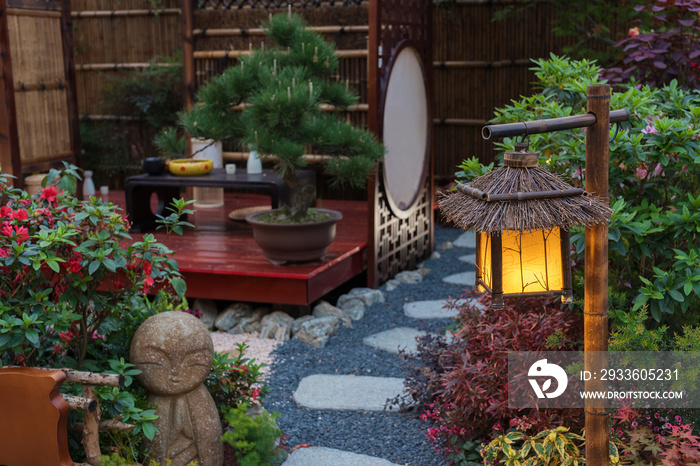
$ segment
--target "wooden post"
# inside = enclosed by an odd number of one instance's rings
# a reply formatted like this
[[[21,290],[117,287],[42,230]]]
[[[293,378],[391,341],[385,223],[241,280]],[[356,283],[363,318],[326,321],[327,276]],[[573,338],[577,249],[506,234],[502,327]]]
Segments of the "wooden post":
[[[92,411],[84,411],[84,426],[82,439],[82,443],[85,453],[87,463],[91,465],[99,465],[101,454],[99,443],[99,427],[101,415],[101,410],[97,401],[97,395],[92,385],[83,385],[83,398],[96,402],[96,408]]]
[[[183,60],[184,82],[184,105],[187,110],[194,105],[195,81],[194,47],[193,26],[193,7],[194,9],[193,0],[181,0],[183,45]]]
[[[608,332],[608,225],[604,224],[585,228],[585,285],[584,308],[584,334],[585,370],[600,374],[605,362],[598,352],[607,352]],[[608,199],[608,174],[610,107],[610,85],[593,85],[588,87],[587,106],[588,113],[596,116],[597,122],[588,128],[586,138],[586,191],[604,199]],[[609,465],[609,431],[608,418],[602,400],[586,400],[585,415],[586,439],[586,465]],[[603,390],[605,385],[599,380],[590,380],[585,383],[585,390]]]
[[[72,163],[78,166],[83,166],[80,134],[79,111],[78,111],[75,67],[73,33],[73,22],[71,14],[71,2],[68,0],[63,0],[61,23],[61,33],[63,50],[64,66],[64,73],[66,85],[66,97],[70,136],[70,147]],[[75,196],[83,200],[83,181],[80,179]]]
[[[369,7],[368,62],[368,79],[367,84],[369,112],[367,116],[368,128],[381,140],[379,115],[381,70],[379,68],[380,25],[382,12],[381,5],[382,0],[371,1]],[[377,288],[381,280],[381,274],[378,268],[378,246],[381,239],[379,228],[380,223],[379,190],[379,178],[383,169],[383,164],[379,164],[376,171],[371,175],[368,181],[368,227],[367,236],[368,242],[367,253],[367,283],[370,288]]]

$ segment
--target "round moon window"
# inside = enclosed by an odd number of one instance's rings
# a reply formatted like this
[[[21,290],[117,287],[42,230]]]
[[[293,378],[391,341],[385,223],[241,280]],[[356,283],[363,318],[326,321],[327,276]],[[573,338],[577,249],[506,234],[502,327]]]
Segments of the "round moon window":
[[[414,48],[406,47],[398,55],[391,70],[386,93],[383,124],[383,142],[387,150],[384,161],[384,177],[391,208],[398,217],[406,215],[417,199],[423,179],[429,153],[428,148],[428,105],[422,65],[419,54]]]

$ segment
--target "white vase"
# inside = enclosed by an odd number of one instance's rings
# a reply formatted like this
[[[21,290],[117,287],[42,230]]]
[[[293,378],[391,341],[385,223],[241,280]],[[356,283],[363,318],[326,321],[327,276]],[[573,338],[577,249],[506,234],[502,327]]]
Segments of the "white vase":
[[[83,173],[85,178],[83,184],[83,197],[88,198],[95,195],[96,191],[93,179],[92,180],[93,173],[91,170],[87,170]]]
[[[262,165],[261,160],[257,151],[251,149],[248,157],[247,164],[246,168],[247,174],[262,174]]]

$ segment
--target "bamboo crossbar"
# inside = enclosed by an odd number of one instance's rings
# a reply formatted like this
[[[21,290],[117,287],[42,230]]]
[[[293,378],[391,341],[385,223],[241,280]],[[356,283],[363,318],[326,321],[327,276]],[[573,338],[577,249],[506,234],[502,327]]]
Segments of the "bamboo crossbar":
[[[99,71],[110,70],[133,69],[137,69],[148,68],[149,66],[164,67],[175,67],[180,66],[179,64],[169,63],[154,63],[156,64],[148,63],[95,63],[91,64],[76,64],[75,67],[76,71]]]
[[[204,37],[216,37],[239,36],[261,36],[265,35],[265,31],[261,28],[234,28],[204,29],[193,29],[193,36]],[[306,27],[307,30],[319,33],[326,34],[362,32],[369,32],[369,26],[365,25],[352,25],[348,26],[316,26]]]
[[[126,17],[147,16],[164,15],[181,14],[181,10],[178,8],[165,8],[167,9],[155,10],[142,9],[126,10],[111,10],[83,11],[75,11],[71,12],[71,17],[76,18],[112,17]]]
[[[518,200],[550,199],[557,198],[577,196],[584,196],[589,195],[581,188],[574,188],[561,190],[557,190],[534,192],[522,192],[498,194],[489,194],[485,192],[467,185],[461,184],[457,184],[456,189],[475,198],[481,199],[487,202],[494,202]]]
[[[28,83],[18,82],[15,86],[14,90],[17,92],[42,91],[55,90],[62,90],[66,88],[64,81],[60,79],[52,82]]]
[[[123,387],[125,380],[124,375],[112,374],[106,374],[90,372],[78,371],[67,369],[61,369],[66,375],[66,383],[76,383],[102,386]]]
[[[98,406],[97,400],[87,398],[73,395],[64,394],[62,396],[68,404],[71,409],[92,412],[96,410]]]
[[[498,68],[508,66],[524,66],[531,65],[532,61],[529,59],[517,59],[513,60],[487,61],[434,61],[433,66],[440,69],[457,68]]]
[[[318,107],[323,111],[329,112],[332,111],[337,111],[360,112],[366,112],[370,109],[368,104],[361,104],[351,105],[346,108],[342,108],[338,107],[328,104],[322,104]],[[251,104],[245,103],[244,104],[240,104],[233,107],[233,110],[241,111],[251,106]]]
[[[218,50],[214,51],[194,51],[193,56],[194,60],[209,59],[237,58],[240,56],[244,56],[252,54],[249,50]],[[368,56],[368,50],[362,49],[357,49],[353,50],[336,50],[336,56],[343,58],[362,58]]]
[[[592,126],[596,124],[597,118],[593,113],[573,116],[524,122],[522,122],[483,126],[482,136],[485,140],[523,135],[528,134],[537,134]],[[620,122],[629,120],[630,112],[626,109],[615,110],[610,112],[610,122]]]
[[[466,119],[444,118],[434,118],[432,122],[436,125],[462,126],[482,126],[486,124],[488,120],[482,119]]]
[[[91,120],[112,121],[116,120],[123,121],[136,121],[140,119],[138,117],[121,115],[110,115],[90,114],[86,114],[85,117]]]
[[[229,162],[243,162],[247,161],[249,156],[249,152],[222,152],[222,158]],[[321,163],[331,159],[336,156],[326,155],[304,154],[303,158],[306,162],[313,163]],[[273,156],[266,156],[263,161],[269,161],[274,162],[278,160],[278,158]]]
[[[232,9],[239,10],[259,9],[266,8],[265,6],[246,4],[238,5],[233,2],[235,4],[230,8],[223,7],[223,8],[218,7],[206,6],[202,8],[196,8],[195,11],[224,11]],[[332,3],[326,0],[313,3],[313,8],[326,7],[342,8],[346,6],[336,2]],[[356,3],[354,1],[351,6],[355,7],[358,6],[368,6],[370,2],[368,0],[364,0]],[[308,5],[303,8],[312,8]]]
[[[60,11],[40,10],[19,9],[13,8],[8,8],[6,11],[7,14],[13,16],[30,16],[34,17],[55,18],[61,18],[62,14]]]

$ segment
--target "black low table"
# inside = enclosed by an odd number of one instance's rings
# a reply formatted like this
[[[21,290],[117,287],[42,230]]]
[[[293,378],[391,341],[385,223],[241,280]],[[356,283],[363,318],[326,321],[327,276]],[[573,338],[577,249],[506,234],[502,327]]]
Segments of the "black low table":
[[[262,174],[249,174],[244,170],[237,170],[235,174],[226,174],[223,169],[214,169],[208,175],[194,176],[176,176],[168,173],[155,176],[146,174],[128,177],[125,182],[125,196],[127,213],[132,224],[131,231],[138,233],[154,229],[157,225],[156,220],[156,215],[168,216],[164,209],[171,203],[173,198],[179,198],[183,189],[189,187],[213,187],[247,190],[269,194],[272,208],[277,208],[280,203],[284,204],[289,202],[289,189],[286,183],[272,170],[264,170]],[[296,176],[303,182],[311,182],[315,188],[315,173],[311,170],[299,170]],[[153,192],[158,196],[158,203],[156,213],[151,210],[150,201]]]

